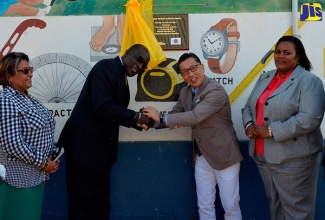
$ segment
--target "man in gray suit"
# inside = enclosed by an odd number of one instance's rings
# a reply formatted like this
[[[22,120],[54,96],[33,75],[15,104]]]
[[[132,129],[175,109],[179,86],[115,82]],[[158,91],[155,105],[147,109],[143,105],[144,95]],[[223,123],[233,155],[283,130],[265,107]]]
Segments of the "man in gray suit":
[[[195,153],[195,176],[199,210],[199,215],[201,220],[207,219],[209,220],[216,219],[214,204],[217,183],[219,187],[221,202],[225,212],[224,216],[226,220],[237,220],[242,219],[239,203],[240,198],[239,193],[239,178],[240,162],[243,158],[231,118],[231,111],[229,99],[227,94],[223,87],[216,81],[205,76],[204,71],[204,66],[196,55],[192,53],[185,53],[180,58],[178,62],[179,69],[182,76],[189,85],[181,90],[179,98],[176,104],[170,113],[165,115],[160,114],[158,110],[153,107],[149,107],[144,110],[145,114],[158,122],[159,128],[168,128],[173,129],[185,126],[192,126],[193,145]]]

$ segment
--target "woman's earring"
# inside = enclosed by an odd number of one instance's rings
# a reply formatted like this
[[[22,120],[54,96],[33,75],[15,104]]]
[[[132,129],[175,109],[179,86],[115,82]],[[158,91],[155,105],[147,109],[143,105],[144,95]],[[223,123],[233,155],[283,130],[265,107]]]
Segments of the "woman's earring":
[[[11,86],[12,85],[12,81],[9,81],[9,85]]]

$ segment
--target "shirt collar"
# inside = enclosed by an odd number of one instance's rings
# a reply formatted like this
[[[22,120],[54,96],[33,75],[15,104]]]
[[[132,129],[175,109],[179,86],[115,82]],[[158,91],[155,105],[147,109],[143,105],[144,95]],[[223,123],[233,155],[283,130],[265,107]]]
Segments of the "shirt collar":
[[[196,88],[191,87],[192,94],[193,93],[195,93],[196,94],[198,90],[198,88],[194,89]]]

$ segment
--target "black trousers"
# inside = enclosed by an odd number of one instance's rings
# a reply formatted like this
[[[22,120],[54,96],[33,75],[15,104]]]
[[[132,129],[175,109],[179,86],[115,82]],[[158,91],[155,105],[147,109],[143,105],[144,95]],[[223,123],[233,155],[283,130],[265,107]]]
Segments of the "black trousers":
[[[110,174],[112,165],[100,171],[90,169],[83,165],[73,160],[66,155],[66,177],[67,181],[68,201],[69,220],[108,220],[110,213]]]

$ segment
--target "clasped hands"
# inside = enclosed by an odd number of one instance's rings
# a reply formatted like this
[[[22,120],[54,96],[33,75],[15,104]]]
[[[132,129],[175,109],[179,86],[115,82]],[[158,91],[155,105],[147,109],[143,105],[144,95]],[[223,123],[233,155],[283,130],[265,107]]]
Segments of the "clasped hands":
[[[252,124],[248,126],[245,132],[248,138],[251,139],[256,139],[261,137],[264,138],[270,137],[269,133],[268,126],[262,125],[264,126],[257,126],[254,124]]]
[[[60,160],[59,159],[55,161],[52,161],[52,156],[51,156],[47,159],[48,161],[46,167],[44,168],[44,172],[47,174],[52,174],[56,172],[57,170],[58,172]]]
[[[147,130],[152,127],[154,126],[155,122],[156,122],[160,121],[159,116],[160,112],[155,108],[150,106],[145,108],[144,107],[139,110],[140,111],[136,113],[135,118],[136,121],[139,127],[141,127],[145,130]]]

